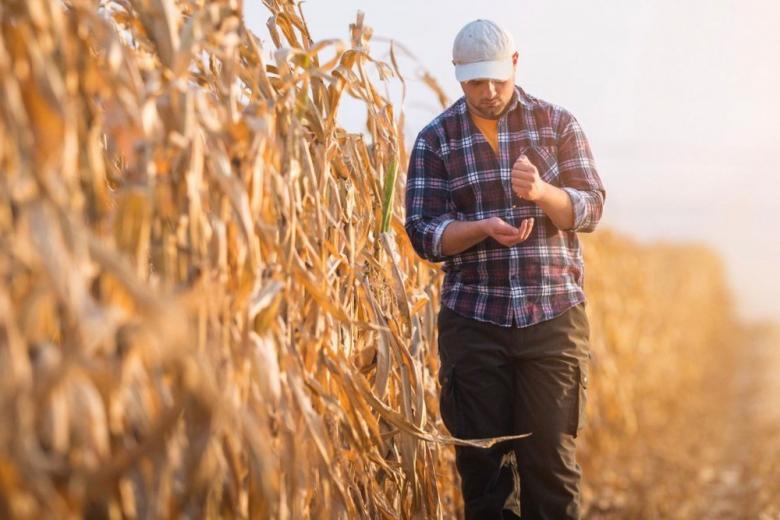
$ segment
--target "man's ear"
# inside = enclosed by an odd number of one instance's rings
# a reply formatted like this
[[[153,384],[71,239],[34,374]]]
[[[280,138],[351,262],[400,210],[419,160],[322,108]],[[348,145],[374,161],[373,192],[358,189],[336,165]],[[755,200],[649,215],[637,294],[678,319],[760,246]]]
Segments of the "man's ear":
[[[519,56],[519,54],[517,51],[512,55],[512,59],[513,65],[517,65],[518,60]]]

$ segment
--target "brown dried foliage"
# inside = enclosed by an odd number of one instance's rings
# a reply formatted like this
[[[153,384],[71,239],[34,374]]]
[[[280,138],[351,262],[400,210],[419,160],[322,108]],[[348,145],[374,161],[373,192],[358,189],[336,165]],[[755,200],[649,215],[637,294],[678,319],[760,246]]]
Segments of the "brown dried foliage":
[[[435,318],[438,306],[439,271],[416,257],[403,232],[401,189],[404,179],[403,117],[379,90],[372,77],[401,79],[394,54],[389,65],[371,57],[370,32],[359,13],[349,41],[313,41],[298,6],[286,0],[264,0],[273,47],[267,50],[243,23],[240,1],[134,0],[89,1],[29,0],[0,3],[0,278],[0,516],[30,518],[87,515],[117,517],[390,518],[451,518],[460,503],[450,444],[462,441],[447,436],[438,416]],[[586,470],[621,465],[603,454],[625,447],[625,438],[668,417],[671,397],[714,373],[712,363],[700,362],[714,341],[724,342],[728,304],[718,263],[707,253],[676,250],[651,253],[606,233],[586,240],[595,359],[590,424],[584,455]],[[368,113],[367,136],[346,133],[336,118],[344,95],[364,101]],[[591,489],[589,501],[609,508],[609,499]],[[429,74],[421,77],[446,104],[446,97]],[[648,398],[659,378],[669,386]],[[319,56],[327,47],[335,56],[324,63]]]
[[[372,59],[368,46],[371,33],[359,13],[350,41],[313,42],[297,7],[291,2],[266,1],[273,60],[267,64],[260,40],[245,28],[238,1],[117,0],[104,2],[35,0],[3,3],[0,46],[2,203],[0,391],[0,512],[21,518],[91,513],[132,517],[229,516],[289,518],[434,517],[442,515],[442,499],[454,489],[439,444],[457,442],[438,428],[433,342],[436,269],[418,263],[402,230],[397,168],[406,161],[396,112],[371,79],[370,67],[383,78],[398,77],[397,67]],[[342,131],[336,119],[341,98],[347,94],[363,101],[369,111],[368,138]],[[318,54],[330,46],[336,57],[322,64]]]

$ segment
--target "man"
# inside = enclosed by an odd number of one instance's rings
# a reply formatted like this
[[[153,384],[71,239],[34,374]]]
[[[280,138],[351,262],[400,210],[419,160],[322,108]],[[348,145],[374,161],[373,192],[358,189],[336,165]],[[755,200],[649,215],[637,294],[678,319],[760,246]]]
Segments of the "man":
[[[454,38],[453,61],[464,95],[419,132],[410,157],[406,190],[406,231],[417,254],[432,262],[443,262],[445,275],[438,318],[442,420],[453,435],[467,440],[530,432],[532,436],[484,449],[456,446],[456,458],[467,519],[517,518],[515,470],[508,453],[514,452],[520,484],[521,518],[563,519],[579,517],[580,468],[575,459],[575,439],[583,425],[590,356],[588,319],[585,310],[583,261],[577,233],[594,231],[601,216],[606,193],[595,168],[588,142],[576,119],[564,109],[531,96],[514,84],[518,55],[511,36],[496,23],[478,19],[466,25]]]

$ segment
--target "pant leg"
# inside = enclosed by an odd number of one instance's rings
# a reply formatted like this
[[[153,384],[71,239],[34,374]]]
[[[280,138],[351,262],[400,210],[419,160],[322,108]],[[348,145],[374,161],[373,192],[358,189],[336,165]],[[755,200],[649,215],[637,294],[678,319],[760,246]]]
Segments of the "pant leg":
[[[580,491],[581,469],[577,463],[575,438],[584,423],[584,404],[589,364],[589,329],[583,303],[555,318],[524,329],[517,329],[519,347],[522,351],[515,364],[517,399],[515,403],[515,425],[519,430],[532,432],[532,436],[515,442],[515,450],[521,482],[521,506],[523,519],[575,519],[580,517]]]
[[[514,390],[512,365],[505,352],[508,331],[502,332],[500,327],[463,317],[443,306],[439,314],[439,352],[441,363],[439,377],[441,385],[440,406],[443,421],[453,435],[465,439],[485,438],[512,434],[512,415]],[[510,466],[501,464],[505,456],[512,448],[511,442],[503,442],[486,449],[455,445],[456,464],[461,480],[461,489],[465,506],[465,519],[470,520],[498,520],[503,518],[502,511],[505,501],[514,488],[513,472]]]

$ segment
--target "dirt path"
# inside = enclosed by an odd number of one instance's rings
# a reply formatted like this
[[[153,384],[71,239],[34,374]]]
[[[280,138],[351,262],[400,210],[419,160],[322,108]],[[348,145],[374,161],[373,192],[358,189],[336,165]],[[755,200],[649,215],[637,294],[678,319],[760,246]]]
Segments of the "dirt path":
[[[737,370],[733,399],[729,405],[730,429],[722,463],[709,477],[704,495],[711,500],[707,518],[728,519],[739,518],[780,519],[780,331],[776,328],[762,328],[755,331]]]
[[[744,341],[745,347],[733,362],[723,361],[722,380],[711,381],[690,391],[684,413],[670,414],[664,423],[644,430],[634,439],[626,439],[612,454],[602,449],[599,468],[611,471],[612,476],[603,471],[591,476],[585,495],[585,516],[586,520],[661,519],[685,520],[780,519],[780,328],[763,327],[754,329]]]

